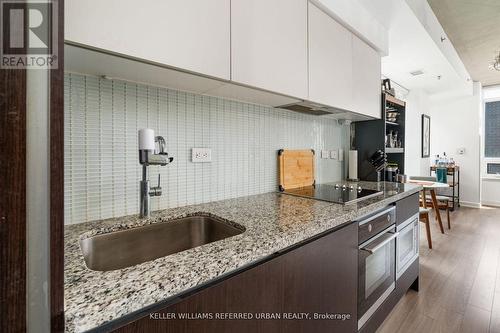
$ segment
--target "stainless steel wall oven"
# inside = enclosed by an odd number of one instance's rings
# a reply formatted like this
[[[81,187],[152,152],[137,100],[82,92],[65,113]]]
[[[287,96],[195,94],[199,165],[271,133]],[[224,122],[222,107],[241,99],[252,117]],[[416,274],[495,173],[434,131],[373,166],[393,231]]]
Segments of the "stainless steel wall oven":
[[[358,221],[358,237],[359,241],[358,250],[358,328],[362,327],[377,309],[395,288],[396,276],[396,239],[398,235],[395,224],[396,220],[395,211],[395,207],[392,206],[388,208],[365,217]]]

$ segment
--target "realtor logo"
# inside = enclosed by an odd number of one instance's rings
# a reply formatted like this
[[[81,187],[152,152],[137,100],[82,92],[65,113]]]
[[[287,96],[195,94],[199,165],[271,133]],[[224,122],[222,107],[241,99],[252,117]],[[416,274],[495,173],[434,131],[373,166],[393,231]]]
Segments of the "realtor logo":
[[[21,1],[17,0],[0,0],[0,16],[2,22],[0,26],[1,45],[0,56],[0,68],[41,68],[45,69],[50,68],[54,69],[58,67],[57,58],[57,2],[30,0]]]

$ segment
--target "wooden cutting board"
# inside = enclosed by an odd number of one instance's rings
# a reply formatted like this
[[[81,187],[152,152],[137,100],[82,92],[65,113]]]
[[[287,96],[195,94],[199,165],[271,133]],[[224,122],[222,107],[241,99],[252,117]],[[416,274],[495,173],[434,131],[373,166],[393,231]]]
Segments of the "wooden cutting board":
[[[286,150],[282,149],[278,151],[279,175],[279,185],[280,191],[295,188],[309,186],[313,185],[315,182],[314,171],[314,150]]]

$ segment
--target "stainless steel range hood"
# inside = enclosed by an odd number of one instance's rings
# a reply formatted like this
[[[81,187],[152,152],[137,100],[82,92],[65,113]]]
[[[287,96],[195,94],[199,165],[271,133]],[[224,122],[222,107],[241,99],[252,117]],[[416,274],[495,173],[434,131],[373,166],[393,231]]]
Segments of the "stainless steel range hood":
[[[344,119],[344,120],[359,121],[371,120],[375,118],[364,115],[351,111],[324,105],[306,100],[302,100],[294,103],[286,104],[275,107],[278,108],[285,109],[304,114],[318,116],[322,116],[326,118],[331,118],[339,120]]]
[[[305,101],[289,104],[279,106],[276,108],[280,108],[311,115],[323,116],[321,115],[341,114],[347,111],[339,109],[308,101],[303,100]]]

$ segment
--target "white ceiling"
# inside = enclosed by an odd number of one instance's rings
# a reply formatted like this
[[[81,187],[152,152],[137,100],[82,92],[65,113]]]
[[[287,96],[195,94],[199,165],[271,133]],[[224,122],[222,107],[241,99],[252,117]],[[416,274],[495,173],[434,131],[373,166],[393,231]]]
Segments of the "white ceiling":
[[[492,70],[488,67],[500,50],[500,0],[428,0],[428,2],[465,65],[473,80],[481,82],[484,86],[500,84],[500,71]]]
[[[467,90],[467,85],[464,78],[460,76],[417,17],[405,0],[359,0],[379,18],[389,30],[389,55],[382,58],[382,74],[399,84],[410,90],[415,89],[422,90],[429,94],[433,94],[453,90]],[[409,73],[418,70],[424,71],[422,75],[414,76]]]

